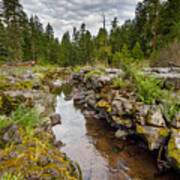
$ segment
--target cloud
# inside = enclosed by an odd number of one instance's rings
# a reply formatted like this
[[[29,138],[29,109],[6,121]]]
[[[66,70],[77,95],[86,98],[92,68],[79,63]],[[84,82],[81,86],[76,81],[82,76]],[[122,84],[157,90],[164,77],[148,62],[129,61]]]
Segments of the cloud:
[[[119,23],[122,24],[126,20],[134,17],[135,8],[138,0],[85,0],[30,0],[32,1],[26,0],[20,0],[23,6],[25,11],[29,16],[33,14],[33,15],[37,15],[40,19],[44,26],[46,26],[48,22],[54,27],[55,35],[60,38],[61,38],[63,34],[67,31],[72,32],[73,25],[79,28],[82,23],[86,23],[88,29],[94,34],[96,34],[98,30],[102,25],[102,11],[105,14],[107,23],[107,29],[110,29],[111,22],[114,17],[118,17]]]

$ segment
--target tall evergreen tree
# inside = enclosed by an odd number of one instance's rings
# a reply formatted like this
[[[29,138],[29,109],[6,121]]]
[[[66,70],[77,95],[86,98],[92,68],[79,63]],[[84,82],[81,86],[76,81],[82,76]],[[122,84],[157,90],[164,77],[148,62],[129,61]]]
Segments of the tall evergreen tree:
[[[7,57],[9,61],[15,60],[16,61],[20,60],[21,61],[23,56],[22,43],[23,45],[22,27],[23,25],[25,14],[21,5],[18,0],[2,0],[3,12],[2,14],[3,18],[3,23],[5,24],[6,28],[6,34],[7,34],[5,43],[7,51]]]

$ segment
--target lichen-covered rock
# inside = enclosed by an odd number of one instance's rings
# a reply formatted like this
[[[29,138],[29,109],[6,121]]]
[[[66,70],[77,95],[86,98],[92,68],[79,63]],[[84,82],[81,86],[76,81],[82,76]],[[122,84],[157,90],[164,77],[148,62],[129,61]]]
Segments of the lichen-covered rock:
[[[103,108],[105,108],[108,113],[109,111],[109,114],[112,110],[112,107],[108,102],[104,100],[100,100],[96,105],[96,107]]]
[[[135,119],[134,118],[135,122],[136,122],[142,125],[145,125],[146,123],[146,117],[150,107],[149,105],[145,105],[141,103],[139,104],[140,103],[135,103],[134,105]]]
[[[118,125],[119,125],[126,128],[132,128],[133,124],[133,121],[130,119],[124,118],[117,116],[112,116],[113,121]]]
[[[166,156],[168,160],[172,167],[174,167],[174,168],[179,170],[180,172],[180,130],[175,129],[171,129],[171,133],[172,132],[170,140],[169,140],[167,149]]]
[[[137,135],[139,135],[143,138],[144,138],[148,145],[149,150],[153,150],[152,151],[160,148],[160,147],[165,141],[169,134],[169,133],[167,128],[163,128],[150,126],[145,126],[136,124],[136,129]]]
[[[9,97],[11,96],[7,95],[1,91],[0,92],[0,114],[8,114],[20,105],[20,104],[25,103],[30,106],[34,105],[33,104],[33,103],[32,99],[28,98],[28,99],[26,98],[22,95],[17,96],[13,97]]]
[[[63,153],[62,153],[52,145],[52,137],[50,134],[43,132],[33,135],[27,135],[20,127],[19,131],[22,139],[20,143],[12,145],[4,149],[0,149],[0,179],[7,176],[5,174],[9,174],[13,176],[18,176],[20,180],[29,179],[38,179],[51,180],[55,179],[70,180],[81,180],[81,175],[79,167],[76,163],[74,163]],[[17,126],[15,129],[17,130]]]
[[[150,107],[147,114],[147,118],[146,120],[147,124],[148,124],[161,127],[166,127],[165,121],[164,119],[161,111],[157,106],[153,105],[151,106]]]

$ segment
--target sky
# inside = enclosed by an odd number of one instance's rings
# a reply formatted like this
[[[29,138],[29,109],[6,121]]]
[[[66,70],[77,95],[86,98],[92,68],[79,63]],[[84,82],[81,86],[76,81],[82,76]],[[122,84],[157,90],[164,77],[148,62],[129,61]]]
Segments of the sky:
[[[77,27],[79,30],[81,23],[85,23],[88,30],[94,35],[96,34],[100,27],[102,27],[102,13],[104,13],[106,17],[106,26],[109,31],[111,26],[111,22],[115,16],[118,18],[119,25],[123,24],[125,20],[134,18],[135,12],[136,3],[141,0],[20,0],[21,4],[23,5],[24,9],[28,16],[32,15],[37,15],[40,19],[41,23],[46,26],[48,22],[53,26],[54,30],[55,36],[61,39],[62,35],[67,31],[72,32],[73,26]]]

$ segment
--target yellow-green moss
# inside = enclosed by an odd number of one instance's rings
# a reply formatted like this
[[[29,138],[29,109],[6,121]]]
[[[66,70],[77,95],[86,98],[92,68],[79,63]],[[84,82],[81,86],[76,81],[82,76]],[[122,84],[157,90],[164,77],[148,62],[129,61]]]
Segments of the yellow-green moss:
[[[136,124],[136,132],[139,134],[146,134],[146,132],[144,128],[140,125]]]
[[[178,149],[176,145],[175,140],[172,136],[168,144],[168,157],[171,158],[176,161],[177,165],[177,166],[180,170],[180,149]]]
[[[86,74],[86,78],[89,78],[93,76],[94,75],[102,75],[106,74],[102,71],[98,70],[93,70],[91,71]]]
[[[167,137],[169,134],[168,129],[164,128],[160,128],[159,133],[160,136]]]
[[[106,108],[107,112],[111,112],[112,111],[112,107],[108,102],[104,100],[100,100],[96,105],[96,107]]]
[[[82,179],[79,174],[78,169],[67,157],[64,153],[59,152],[59,150],[55,148],[51,145],[48,136],[44,135],[47,138],[40,139],[35,136],[30,136],[23,132],[23,137],[22,144],[16,145],[11,146],[3,150],[0,150],[1,157],[0,158],[0,173],[2,177],[9,173],[13,176],[17,176],[20,173],[23,179],[27,179],[33,176],[40,175],[40,177],[50,177],[50,179],[74,180]]]

